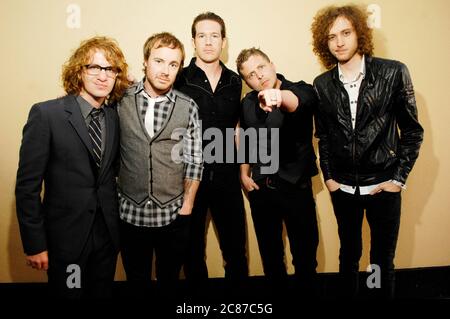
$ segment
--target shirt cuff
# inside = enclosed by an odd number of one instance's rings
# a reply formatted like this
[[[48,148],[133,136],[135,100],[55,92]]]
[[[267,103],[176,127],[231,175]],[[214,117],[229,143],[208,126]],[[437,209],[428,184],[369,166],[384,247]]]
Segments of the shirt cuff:
[[[187,164],[185,167],[184,178],[187,179],[195,180],[202,181],[203,165],[191,164]]]

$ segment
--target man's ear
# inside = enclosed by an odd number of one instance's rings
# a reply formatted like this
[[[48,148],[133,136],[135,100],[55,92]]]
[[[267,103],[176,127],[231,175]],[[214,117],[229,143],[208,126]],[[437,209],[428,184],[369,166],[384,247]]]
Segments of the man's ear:
[[[227,38],[225,37],[221,40],[223,41],[222,44],[222,48],[221,46],[222,50],[226,47],[227,42]]]

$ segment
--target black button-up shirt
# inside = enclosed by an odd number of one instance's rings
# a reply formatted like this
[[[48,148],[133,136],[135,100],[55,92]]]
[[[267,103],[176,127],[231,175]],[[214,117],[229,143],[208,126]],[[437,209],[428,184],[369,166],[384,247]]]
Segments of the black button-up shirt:
[[[236,159],[236,149],[233,138],[233,145],[227,145],[227,138],[226,140],[227,129],[234,129],[239,121],[240,113],[240,101],[242,86],[241,78],[234,72],[230,70],[221,62],[222,71],[221,76],[214,92],[204,71],[195,64],[196,58],[193,58],[188,67],[185,67],[175,83],[175,88],[191,97],[197,104],[199,108],[199,115],[201,122],[203,137],[205,131],[210,128],[216,128],[220,130],[222,136],[223,152],[223,157],[213,163],[208,163],[208,152],[204,153],[204,163],[205,171],[212,170],[223,170],[237,168]],[[234,163],[226,163],[226,151],[234,150],[234,155],[227,158],[232,159]],[[203,150],[212,141],[203,139]],[[232,140],[229,137],[228,141]]]
[[[279,109],[267,113],[259,107],[258,92],[254,91],[248,93],[242,101],[242,109],[241,128],[246,129],[252,127],[258,130],[257,134],[260,135],[260,129],[279,128],[279,141],[277,142],[279,149],[279,167],[277,175],[283,179],[291,183],[303,182],[307,180],[318,173],[316,162],[316,158],[312,144],[313,122],[313,111],[316,106],[317,100],[313,87],[303,81],[297,82],[291,82],[285,79],[280,73],[276,75],[281,82],[280,90],[289,90],[296,95],[299,101],[299,105],[295,111],[291,113],[284,112]],[[265,177],[261,172],[261,167],[265,166],[258,157],[258,163],[252,163],[252,176],[255,181]],[[258,137],[258,143],[263,143],[266,145],[258,145],[258,149],[262,147],[268,147],[267,154],[271,154],[270,146],[271,144],[271,135],[270,133],[264,138]],[[247,153],[249,148],[254,149],[256,145],[247,145]],[[245,147],[242,140],[241,141],[242,146]]]

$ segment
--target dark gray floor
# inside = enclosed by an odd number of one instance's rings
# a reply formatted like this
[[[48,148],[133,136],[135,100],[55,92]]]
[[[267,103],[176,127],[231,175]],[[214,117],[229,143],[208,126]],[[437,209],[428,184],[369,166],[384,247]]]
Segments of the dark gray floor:
[[[444,267],[433,267],[397,270],[396,273],[396,299],[400,300],[413,299],[450,299],[450,266]],[[280,297],[277,292],[270,291],[263,277],[255,276],[257,277],[250,277],[246,285],[239,286],[233,290],[231,296],[227,288],[228,286],[223,278],[214,278],[209,280],[205,287],[198,292],[194,298],[199,299],[203,298],[213,302],[219,302],[223,299],[242,299],[242,301],[254,299],[259,299],[263,300]],[[46,298],[47,294],[47,285],[44,283],[0,283],[0,296],[2,300],[11,299]],[[336,273],[320,273],[318,276],[318,286],[316,298],[319,299],[330,300],[339,299],[338,278]],[[114,282],[114,293],[115,299],[126,299],[128,295],[126,282]],[[360,280],[360,300],[370,299],[371,291],[366,285],[367,273],[361,273]],[[189,290],[182,281],[179,295],[183,297],[190,298]],[[291,286],[295,285],[290,277],[288,285]],[[279,293],[289,295],[289,291]]]
[[[385,302],[372,299],[372,291],[365,286],[367,273],[361,273],[361,289],[359,299],[350,301],[340,299],[337,273],[319,273],[317,295],[300,296],[296,291],[293,278],[289,278],[288,288],[277,291],[270,290],[263,277],[251,277],[246,285],[240,285],[231,290],[223,278],[210,279],[204,288],[193,293],[183,280],[177,298],[168,300],[162,297],[154,284],[150,293],[144,294],[137,300],[132,298],[126,282],[114,282],[114,299],[107,301],[92,301],[76,302],[58,301],[48,298],[46,283],[0,283],[0,304],[2,310],[9,308],[16,314],[20,313],[43,314],[48,317],[48,313],[62,318],[73,317],[91,317],[98,313],[102,318],[111,313],[112,317],[135,318],[182,318],[275,318],[279,319],[290,318],[308,318],[312,317],[325,318],[386,318],[397,315],[401,318],[427,313],[426,318],[435,318],[450,310],[450,266],[401,270],[397,271],[396,299],[392,302]]]

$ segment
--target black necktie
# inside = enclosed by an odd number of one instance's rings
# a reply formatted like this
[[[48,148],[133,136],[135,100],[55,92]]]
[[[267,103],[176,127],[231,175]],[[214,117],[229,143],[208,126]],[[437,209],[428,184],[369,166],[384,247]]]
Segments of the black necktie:
[[[96,164],[98,168],[100,168],[101,162],[102,137],[101,125],[100,124],[99,117],[102,111],[102,109],[96,109],[94,108],[91,112],[91,120],[89,124],[88,131],[92,142],[94,158]]]

